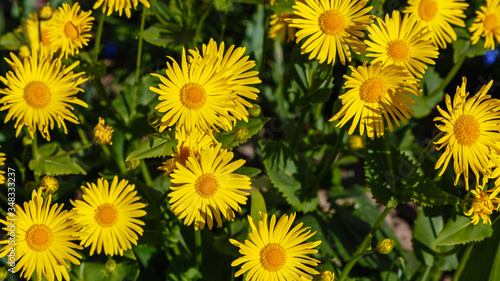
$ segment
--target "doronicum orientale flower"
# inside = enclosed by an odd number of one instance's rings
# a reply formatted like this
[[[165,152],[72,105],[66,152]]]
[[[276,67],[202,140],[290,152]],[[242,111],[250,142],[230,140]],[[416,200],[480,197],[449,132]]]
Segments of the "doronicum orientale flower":
[[[295,212],[289,216],[283,215],[276,223],[276,216],[272,215],[270,223],[268,225],[268,215],[260,212],[261,218],[257,226],[253,221],[252,217],[248,216],[249,223],[252,231],[249,235],[249,239],[243,243],[233,239],[229,239],[232,244],[240,248],[239,251],[242,256],[232,262],[231,266],[242,266],[235,274],[236,278],[247,271],[246,280],[263,281],[296,280],[303,278],[310,280],[312,279],[311,275],[318,274],[313,268],[321,262],[307,255],[318,253],[314,248],[322,243],[321,241],[305,242],[317,232],[311,232],[309,227],[302,228],[303,223],[300,223],[292,228],[293,221],[295,220]]]
[[[28,202],[24,202],[24,208],[16,204],[15,207],[15,226],[12,230],[12,221],[0,220],[0,222],[6,226],[2,229],[8,232],[14,231],[16,235],[9,235],[15,237],[15,246],[9,245],[8,239],[0,242],[4,245],[0,252],[0,258],[8,255],[13,247],[15,254],[15,265],[14,272],[20,272],[21,277],[29,280],[34,272],[36,272],[37,280],[41,280],[42,275],[49,281],[65,279],[69,281],[70,279],[67,269],[71,264],[80,264],[81,257],[75,250],[83,249],[72,241],[78,239],[78,226],[75,225],[73,219],[73,213],[66,210],[62,210],[64,204],[57,204],[51,205],[52,195],[43,200],[41,190],[32,192],[32,199]]]
[[[382,254],[386,255],[390,253],[396,244],[396,241],[386,238],[385,239],[379,240],[377,243],[376,247],[376,251]]]
[[[138,234],[143,235],[143,230],[141,226],[146,224],[139,219],[147,214],[143,209],[146,205],[140,202],[134,184],[130,184],[127,180],[118,181],[118,177],[116,175],[110,185],[106,179],[102,178],[98,179],[97,184],[91,183],[87,183],[87,187],[82,186],[83,196],[83,200],[70,201],[74,206],[75,218],[75,222],[82,227],[80,231],[81,244],[85,247],[91,247],[90,252],[90,256],[97,252],[99,255],[104,248],[104,254],[112,256],[118,254],[123,255],[124,251],[132,248],[132,243],[137,246]]]
[[[307,0],[303,1],[296,1],[294,7],[294,13],[298,18],[288,19],[293,23],[289,25],[298,29],[296,33],[297,43],[305,39],[300,49],[302,53],[309,53],[309,59],[317,58],[320,63],[326,62],[330,64],[335,64],[337,55],[343,65],[351,61],[351,50],[357,54],[365,51],[366,45],[359,39],[365,36],[364,32],[369,24],[373,22],[374,15],[367,14],[373,7],[366,7],[366,1],[334,0]]]
[[[47,176],[42,177],[41,181],[40,182],[40,187],[44,190],[49,193],[54,193],[58,190],[59,186],[59,181],[54,177],[46,175]]]
[[[1,152],[0,153],[0,166],[1,166],[5,165],[6,155],[5,153]],[[5,175],[4,177],[5,171],[1,170],[0,171],[0,184],[4,184],[5,182]],[[0,147],[1,149],[1,145]]]
[[[470,222],[476,226],[481,218],[484,224],[491,224],[491,220],[489,216],[494,212],[492,211],[498,211],[500,204],[500,200],[497,196],[500,191],[500,186],[496,186],[492,189],[488,190],[483,190],[483,186],[480,185],[474,190],[469,191],[475,196],[472,199],[472,203],[470,208],[468,212],[463,211],[465,215],[470,217],[472,221]]]
[[[498,125],[500,121],[500,100],[491,98],[487,93],[494,82],[492,81],[482,87],[477,94],[467,100],[469,94],[466,90],[467,79],[463,77],[463,81],[461,86],[457,87],[453,102],[447,93],[445,99],[446,105],[448,112],[441,109],[438,104],[437,108],[443,117],[435,117],[434,120],[438,129],[445,135],[435,142],[437,151],[443,148],[446,149],[436,163],[435,169],[442,167],[440,175],[444,173],[451,159],[453,158],[453,167],[456,174],[456,179],[454,184],[457,185],[460,175],[464,174],[466,190],[469,190],[469,167],[476,176],[476,188],[480,180],[480,173],[484,176],[491,174],[491,160],[496,166],[500,166],[500,159],[497,157],[491,157],[492,153],[500,154],[500,134]]]
[[[131,15],[131,9],[133,5],[134,10],[137,10],[138,3],[141,2],[145,7],[149,8],[151,6],[147,0],[96,0],[95,5],[94,3],[93,9],[98,9],[102,4],[102,12],[105,13],[107,9],[107,16],[109,16],[115,11],[119,13],[119,16],[122,16],[124,10],[128,19]]]
[[[217,227],[222,227],[221,213],[228,221],[232,221],[235,215],[234,211],[241,212],[240,204],[245,205],[248,198],[251,182],[249,176],[232,173],[246,162],[241,159],[230,163],[234,155],[233,153],[221,148],[221,143],[214,147],[209,147],[200,151],[197,158],[192,151],[188,158],[185,166],[176,162],[176,167],[170,175],[172,184],[171,191],[168,195],[171,209],[179,219],[184,219],[184,225],[190,225],[194,223],[195,229],[203,229],[206,225],[211,230],[214,225],[214,219],[217,223]]]
[[[103,145],[112,145],[111,138],[112,140],[112,135],[114,131],[111,126],[107,125],[105,125],[105,121],[103,118],[99,117],[99,119],[98,123],[94,128],[93,133],[94,141],[96,144]]]
[[[39,53],[33,49],[31,56],[21,61],[14,53],[10,54],[12,60],[4,58],[13,70],[7,72],[5,77],[0,76],[0,81],[8,87],[0,90],[0,94],[5,96],[0,98],[0,111],[8,110],[5,122],[15,118],[16,137],[18,136],[24,126],[28,127],[29,134],[33,138],[37,128],[43,137],[50,141],[49,129],[53,129],[55,124],[63,128],[67,135],[66,120],[78,125],[78,118],[72,112],[73,108],[71,104],[76,104],[85,107],[89,106],[75,96],[79,92],[84,92],[78,86],[88,79],[79,77],[85,73],[73,73],[72,71],[80,62],[75,62],[70,67],[62,66],[61,58],[53,58],[52,53],[47,55],[43,50]]]
[[[287,43],[295,40],[295,34],[297,29],[295,27],[291,27],[290,24],[292,22],[285,20],[297,17],[293,14],[289,14],[284,13],[280,14],[274,14],[270,16],[269,38],[274,40],[279,39],[282,44],[286,39]]]
[[[472,34],[470,38],[473,45],[477,43],[483,36],[485,40],[484,44],[484,48],[495,49],[495,40],[500,43],[500,0],[486,0],[486,6],[481,6],[480,11],[476,11],[476,17],[472,26],[468,29]]]

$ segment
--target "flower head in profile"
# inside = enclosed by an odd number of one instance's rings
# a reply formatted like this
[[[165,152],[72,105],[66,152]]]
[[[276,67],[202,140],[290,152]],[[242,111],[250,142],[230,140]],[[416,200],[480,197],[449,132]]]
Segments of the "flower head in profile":
[[[296,34],[297,42],[306,39],[301,48],[301,53],[310,53],[309,59],[317,58],[321,64],[324,62],[335,64],[337,54],[343,65],[351,61],[351,50],[357,54],[365,50],[365,44],[359,39],[365,36],[364,32],[369,24],[373,22],[373,16],[368,14],[372,7],[366,7],[366,1],[332,0],[307,0],[303,1],[297,1],[293,7],[296,18],[289,20],[292,22],[291,27],[296,27],[298,30]]]
[[[447,44],[457,39],[457,35],[453,29],[452,24],[461,27],[465,27],[464,18],[466,18],[464,12],[469,5],[463,0],[449,0],[445,1],[433,0],[409,0],[408,5],[403,12],[414,15],[418,18],[423,25],[428,27],[432,34],[431,39],[434,44],[440,48],[446,48]]]
[[[121,17],[124,11],[128,19],[131,17],[131,10],[132,6],[136,11],[139,2],[143,4],[145,7],[149,8],[150,6],[148,0],[97,0],[94,5],[92,9],[98,9],[102,4],[102,12],[105,13],[107,9],[107,16],[110,16],[114,12],[118,12]]]
[[[292,19],[297,17],[293,14],[289,14],[284,13],[280,14],[274,14],[270,16],[269,38],[274,40],[279,39],[282,44],[286,39],[286,42],[291,42],[295,40],[295,34],[297,29],[295,27],[291,27],[290,22],[286,19]]]
[[[80,11],[79,3],[74,3],[72,7],[63,2],[62,7],[59,7],[59,13],[53,16],[53,18],[48,27],[48,38],[53,48],[61,51],[61,56],[68,57],[68,54],[72,55],[77,54],[82,47],[88,45],[88,42],[91,37],[90,31],[92,27],[92,22],[94,18],[90,16],[92,11],[83,12],[85,11]]]
[[[98,124],[94,127],[93,134],[94,138],[94,142],[100,145],[110,145],[114,144],[111,141],[112,135],[114,131],[111,126],[107,125],[105,125],[105,121],[103,118],[99,117],[99,119]]]
[[[260,212],[261,218],[257,226],[251,217],[248,216],[249,223],[252,231],[249,235],[249,239],[243,243],[233,239],[229,239],[232,244],[240,248],[239,253],[244,255],[232,262],[231,266],[242,266],[235,274],[235,278],[247,272],[246,280],[263,281],[294,280],[302,279],[311,280],[311,276],[320,273],[312,268],[321,262],[307,255],[318,253],[314,248],[321,244],[321,241],[307,242],[317,231],[311,232],[309,227],[302,228],[303,222],[291,228],[295,218],[295,212],[289,216],[284,215],[276,222],[276,216],[272,215],[270,223],[268,223],[268,215]]]
[[[82,186],[83,196],[83,200],[78,200],[70,202],[74,205],[75,219],[76,223],[82,227],[79,234],[81,241],[80,245],[87,247],[91,246],[90,255],[97,251],[99,255],[104,248],[104,253],[111,256],[119,254],[122,256],[124,251],[132,248],[132,243],[137,246],[138,234],[143,235],[143,230],[141,226],[146,224],[139,219],[147,214],[143,209],[146,205],[140,202],[134,184],[129,184],[128,180],[123,180],[119,181],[116,175],[110,185],[106,179],[102,178],[98,179],[97,184],[91,183],[87,183],[87,187]]]
[[[0,257],[3,257],[10,253],[12,247],[15,252],[15,272],[21,272],[21,277],[25,278],[29,280],[34,272],[36,272],[37,280],[41,280],[42,275],[49,281],[66,279],[64,280],[70,280],[67,270],[71,264],[80,264],[81,256],[75,251],[83,248],[72,241],[78,239],[78,228],[74,223],[72,213],[62,209],[64,204],[51,204],[52,196],[50,195],[44,200],[41,190],[33,192],[30,202],[25,202],[23,207],[15,204],[15,212],[9,212],[9,219],[16,219],[15,229],[9,228],[12,225],[10,221],[0,220],[6,227],[2,229],[8,232],[15,231],[15,247],[7,240],[0,241],[0,244],[5,244],[0,250]]]
[[[427,68],[427,64],[435,64],[434,59],[438,58],[438,51],[436,46],[434,46],[431,40],[432,34],[422,23],[417,16],[406,14],[402,19],[399,11],[393,11],[391,19],[387,13],[384,20],[377,18],[378,26],[372,23],[368,28],[368,35],[369,39],[364,42],[368,45],[366,57],[374,57],[372,64],[377,62],[404,67],[416,77],[421,78]]]
[[[79,77],[85,73],[73,73],[72,71],[80,62],[73,63],[70,67],[62,66],[61,58],[53,58],[52,53],[47,55],[43,50],[39,53],[33,49],[31,56],[22,61],[11,52],[11,59],[4,58],[13,70],[6,73],[6,77],[0,77],[0,81],[7,86],[0,90],[0,95],[4,95],[0,100],[0,111],[8,110],[5,120],[5,123],[12,119],[16,119],[15,125],[17,137],[24,126],[27,126],[31,138],[38,129],[43,137],[50,141],[49,129],[53,129],[55,124],[64,128],[64,132],[67,133],[66,120],[73,123],[78,124],[78,119],[72,111],[74,107],[70,104],[76,104],[85,107],[89,106],[75,96],[79,92],[84,92],[78,86],[88,79]]]
[[[251,182],[248,176],[237,174],[233,172],[246,162],[241,159],[230,163],[234,155],[233,153],[221,148],[221,143],[214,147],[209,147],[200,151],[198,157],[192,152],[188,158],[185,166],[176,162],[176,167],[170,175],[172,184],[171,191],[168,195],[171,209],[179,219],[184,219],[184,225],[190,225],[194,223],[195,229],[203,229],[206,225],[211,230],[217,221],[217,227],[222,227],[221,213],[227,220],[232,221],[235,215],[234,211],[241,212],[240,204],[245,205],[248,198]]]
[[[481,37],[485,37],[484,48],[495,49],[495,40],[500,43],[500,0],[486,0],[486,6],[481,6],[480,11],[476,11],[476,17],[472,26],[468,29],[472,34],[471,38],[470,38],[473,45],[477,43]]]
[[[0,166],[1,166],[5,165],[6,155],[5,153],[1,152],[0,153]],[[5,182],[5,175],[4,177],[5,171],[1,170],[0,171],[0,184],[4,184]]]
[[[342,120],[336,125],[342,128],[349,120],[353,121],[347,134],[352,134],[359,124],[360,135],[363,135],[366,129],[367,136],[371,138],[383,136],[385,124],[392,133],[393,129],[392,120],[399,126],[399,120],[406,124],[406,119],[410,119],[414,111],[409,105],[416,105],[410,95],[418,96],[419,90],[419,86],[411,75],[399,67],[392,65],[383,65],[379,62],[368,66],[365,61],[363,65],[356,68],[350,66],[352,72],[350,76],[344,75],[346,81],[344,87],[349,90],[339,98],[344,102],[340,110],[328,121]]]
[[[469,191],[473,194],[472,203],[470,208],[467,212],[463,211],[465,215],[470,217],[472,221],[470,222],[476,226],[481,218],[484,224],[491,224],[491,220],[489,216],[494,212],[492,211],[498,211],[500,204],[500,200],[497,196],[500,191],[500,186],[496,185],[493,189],[487,190],[483,190],[485,187],[480,185],[474,190]]]
[[[469,190],[469,169],[472,170],[476,177],[476,187],[479,185],[480,175],[487,176],[491,174],[491,161],[496,166],[500,166],[500,158],[491,156],[500,153],[500,134],[498,125],[500,122],[500,100],[492,99],[487,93],[492,85],[493,81],[491,81],[480,89],[477,94],[467,100],[469,94],[466,90],[466,86],[467,82],[464,76],[462,85],[457,88],[453,101],[448,94],[445,97],[446,105],[448,112],[437,106],[438,111],[441,113],[442,117],[435,117],[434,120],[438,129],[444,132],[444,136],[435,142],[438,150],[445,148],[444,152],[438,160],[434,169],[442,168],[439,175],[443,174],[452,158],[453,158],[453,167],[456,174],[455,186],[457,185],[460,175],[464,174],[466,190]]]

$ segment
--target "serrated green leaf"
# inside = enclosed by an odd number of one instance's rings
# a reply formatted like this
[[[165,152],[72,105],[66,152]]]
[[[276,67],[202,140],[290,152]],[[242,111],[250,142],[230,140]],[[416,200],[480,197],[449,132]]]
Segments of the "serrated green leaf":
[[[262,172],[260,169],[252,167],[241,167],[234,171],[234,173],[239,174],[245,175],[251,178],[261,173]]]
[[[175,151],[178,140],[167,137],[165,138],[154,135],[141,143],[137,148],[128,155],[126,161],[134,160],[138,160],[146,158],[164,157],[171,154]]]
[[[250,214],[255,223],[256,223],[261,220],[260,212],[265,213],[267,213],[267,210],[265,201],[262,195],[259,191],[254,190],[250,190],[250,195],[251,205]],[[249,232],[251,232],[251,228],[249,228]]]
[[[439,234],[432,244],[435,245],[452,245],[463,244],[475,241],[480,241],[486,238],[491,236],[493,234],[493,230],[492,226],[488,224],[484,224],[480,223],[476,225],[473,225],[470,218],[463,216],[458,216],[455,220],[449,219],[443,229]]]
[[[407,179],[406,185],[407,189],[405,191],[405,197],[410,197],[414,201],[423,205],[431,206],[450,205],[456,205],[461,203],[461,199],[454,195],[448,193],[439,188],[434,182],[428,179],[417,174],[413,174],[410,179]]]
[[[31,159],[29,163],[29,168],[37,175],[49,175],[53,176],[60,175],[77,174],[81,174],[85,175],[86,171],[81,167],[67,155],[65,156],[55,157],[55,156],[67,153],[60,147],[59,143],[52,142],[54,143],[48,143],[43,145],[38,148],[39,159]],[[53,156],[54,158],[48,158]]]
[[[293,5],[295,5],[295,1],[279,1],[271,5],[265,7],[270,10],[276,14],[293,14]]]
[[[442,207],[433,208],[425,207],[420,207],[420,210],[414,224],[414,229],[412,242],[414,248],[415,254],[420,261],[427,266],[432,266],[435,260],[434,257],[434,251],[437,246],[430,243],[435,240],[438,234],[443,228],[443,219],[441,215],[442,211]]]
[[[222,132],[217,135],[216,138],[222,145],[223,148],[227,148],[231,149],[239,145],[241,142],[234,141],[234,134],[237,129],[244,126],[248,129],[249,133],[249,138],[254,135],[258,133],[260,130],[271,118],[267,117],[259,117],[255,118],[249,118],[248,123],[242,120],[239,120],[231,131],[227,132]]]
[[[290,204],[299,211],[308,212],[316,209],[319,201],[319,198],[315,192],[305,190],[302,183],[296,178],[298,171],[297,167],[299,159],[298,155],[293,151],[280,142],[272,141],[273,142],[265,143],[261,142],[263,162],[269,177],[274,186],[281,192],[289,204]]]

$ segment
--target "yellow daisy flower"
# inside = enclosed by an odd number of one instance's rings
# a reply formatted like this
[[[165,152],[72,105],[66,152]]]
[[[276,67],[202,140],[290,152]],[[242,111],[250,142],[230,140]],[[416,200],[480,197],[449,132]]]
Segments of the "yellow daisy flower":
[[[480,11],[476,11],[476,17],[473,24],[469,29],[469,32],[473,33],[470,39],[471,39],[473,45],[477,43],[481,37],[485,38],[484,48],[495,49],[495,40],[500,43],[500,0],[486,0],[486,6],[481,6]]]
[[[360,135],[363,135],[366,128],[367,135],[372,139],[376,136],[379,137],[384,134],[384,118],[390,132],[394,131],[391,119],[399,126],[398,118],[405,124],[414,112],[409,105],[417,105],[409,95],[419,96],[419,85],[410,74],[398,67],[393,65],[384,65],[377,63],[367,66],[366,61],[363,65],[356,68],[350,66],[352,71],[351,76],[343,75],[346,80],[344,88],[350,89],[340,97],[343,103],[342,109],[329,120],[331,122],[343,118],[336,126],[341,127],[346,124],[349,120],[353,121],[347,134],[352,134],[359,123],[359,127]]]
[[[372,6],[366,7],[366,1],[330,0],[306,0],[302,2],[298,0],[293,7],[296,18],[289,20],[292,22],[291,27],[296,27],[298,30],[296,36],[298,42],[308,37],[301,47],[301,53],[310,53],[309,58],[310,60],[316,57],[320,63],[325,62],[335,64],[337,53],[342,64],[346,65],[346,56],[349,63],[351,60],[351,49],[357,54],[365,50],[366,46],[359,38],[364,37],[368,25],[373,22],[373,15],[366,14],[372,9]]]
[[[462,0],[448,0],[444,1],[432,0],[409,0],[408,5],[403,12],[414,15],[421,21],[423,25],[428,27],[432,34],[431,38],[435,46],[445,49],[447,44],[457,39],[457,36],[451,25],[466,27],[463,19],[467,18],[464,12],[470,5]]]
[[[470,209],[466,212],[464,211],[465,215],[470,217],[472,221],[470,222],[476,226],[481,218],[484,224],[491,224],[491,220],[489,216],[494,212],[492,211],[498,211],[500,204],[500,200],[497,196],[500,191],[499,185],[489,190],[483,190],[484,186],[478,186],[475,190],[471,190],[471,192],[474,196]]]
[[[257,226],[249,215],[248,218],[252,231],[249,235],[249,239],[242,243],[233,239],[229,239],[232,244],[240,248],[239,252],[244,255],[232,262],[231,266],[237,266],[242,264],[241,269],[234,274],[236,278],[247,271],[246,280],[263,281],[296,280],[303,278],[307,280],[312,280],[311,274],[320,274],[312,268],[321,262],[306,255],[318,253],[314,248],[321,244],[321,241],[305,242],[317,232],[311,232],[309,227],[302,228],[303,222],[291,228],[296,215],[295,212],[289,216],[283,215],[276,223],[276,216],[272,215],[270,223],[268,225],[268,215],[261,213],[261,219]]]
[[[121,17],[124,10],[127,18],[130,18],[132,5],[133,5],[134,10],[137,10],[138,1],[148,8],[151,6],[147,0],[97,0],[94,5],[92,9],[98,9],[101,5],[103,6],[102,11],[105,14],[107,9],[107,16],[109,16],[115,11],[119,13]]]
[[[295,40],[295,35],[297,28],[290,26],[290,22],[286,19],[292,19],[297,17],[293,14],[289,14],[284,13],[280,14],[274,14],[270,16],[269,38],[275,40],[279,38],[281,44],[286,40],[287,42],[291,42]]]
[[[14,125],[17,137],[24,126],[27,126],[32,139],[37,128],[43,137],[50,141],[49,128],[53,130],[55,122],[60,129],[61,125],[67,135],[65,120],[78,124],[78,119],[72,112],[73,108],[71,104],[76,104],[85,107],[89,106],[75,96],[79,92],[84,92],[77,86],[89,79],[79,77],[85,73],[73,73],[72,71],[80,62],[75,62],[70,67],[62,66],[61,59],[53,57],[53,53],[46,55],[41,48],[42,53],[32,50],[31,56],[22,62],[15,54],[10,54],[12,60],[4,58],[14,71],[7,72],[6,77],[0,76],[0,81],[8,87],[0,90],[0,94],[4,95],[0,100],[0,111],[8,110],[5,120],[17,119]]]
[[[437,128],[446,133],[443,137],[435,142],[438,151],[446,146],[445,152],[441,156],[435,166],[435,170],[442,166],[439,176],[443,174],[452,158],[455,160],[453,165],[456,175],[456,179],[454,184],[457,185],[460,175],[464,174],[466,190],[469,190],[469,167],[476,176],[476,188],[478,185],[480,177],[480,173],[486,176],[491,175],[491,168],[490,161],[493,161],[496,166],[500,166],[500,158],[491,156],[494,153],[500,154],[500,134],[498,125],[500,121],[500,100],[492,99],[490,95],[486,95],[492,85],[493,81],[484,86],[471,98],[466,100],[469,94],[466,90],[466,79],[464,76],[461,87],[457,87],[453,102],[448,94],[445,97],[446,105],[448,112],[444,111],[438,105],[437,108],[443,117],[434,117]]]
[[[176,138],[178,142],[175,153],[171,154],[171,158],[161,164],[163,165],[157,169],[164,171],[164,175],[170,174],[175,168],[177,163],[178,163],[186,168],[186,163],[189,156],[192,155],[199,161],[199,151],[207,148],[216,145],[217,141],[210,135],[198,130],[194,130],[189,134],[182,128],[178,128],[180,129],[176,129]]]
[[[202,58],[199,54],[191,57],[191,63],[188,64],[185,50],[183,48],[181,67],[176,61],[172,59],[172,65],[168,61],[166,71],[167,77],[154,73],[150,75],[160,78],[162,83],[158,88],[150,87],[150,90],[158,94],[160,102],[155,108],[160,112],[166,112],[161,120],[162,124],[159,128],[160,133],[167,128],[175,125],[183,127],[189,133],[194,130],[198,129],[208,133],[214,130],[218,130],[217,126],[228,132],[232,127],[232,121],[234,117],[230,115],[229,110],[236,107],[232,90],[226,79],[223,79],[223,72],[218,73],[215,62],[216,58],[212,56]]]
[[[5,165],[6,155],[5,153],[1,152],[0,153],[0,166],[1,166]],[[5,182],[5,175],[4,177],[5,171],[1,170],[0,171],[0,184],[4,184]]]
[[[438,49],[432,43],[431,39],[432,33],[418,20],[417,16],[406,14],[402,20],[399,11],[393,11],[391,19],[387,13],[384,21],[377,17],[378,25],[371,24],[368,28],[370,40],[364,40],[368,46],[367,51],[371,53],[366,54],[367,57],[374,57],[372,64],[379,61],[388,64],[400,66],[404,66],[408,71],[417,77],[421,78],[427,67],[426,64],[435,64],[434,59],[438,57]]]
[[[78,228],[72,219],[73,213],[62,209],[64,204],[57,204],[51,205],[51,194],[44,200],[42,197],[42,193],[40,189],[38,192],[33,192],[31,201],[24,203],[24,208],[16,204],[14,207],[15,212],[9,211],[7,220],[0,220],[6,227],[2,229],[9,233],[13,231],[16,234],[10,234],[9,237],[15,237],[15,246],[11,245],[8,240],[0,241],[0,244],[6,244],[0,251],[0,257],[8,256],[13,249],[15,256],[15,272],[21,271],[21,277],[29,280],[36,270],[37,280],[41,280],[42,275],[49,281],[66,279],[64,280],[70,280],[67,270],[71,264],[80,264],[81,257],[74,249],[83,249],[72,241],[78,239]]]
[[[136,246],[138,238],[137,234],[142,235],[143,231],[141,225],[146,225],[139,219],[147,214],[142,209],[147,206],[139,201],[140,197],[136,196],[137,192],[134,184],[129,184],[128,180],[117,181],[119,177],[115,176],[111,184],[103,178],[98,179],[97,184],[91,183],[87,183],[87,187],[82,186],[83,196],[83,200],[70,201],[74,205],[75,219],[76,223],[83,227],[80,231],[81,244],[85,247],[91,246],[90,255],[93,255],[96,250],[99,255],[104,248],[104,254],[112,256],[118,254],[123,255],[123,252],[132,248],[131,242]]]
[[[229,163],[232,159],[234,155],[233,153],[221,148],[221,143],[216,146],[207,148],[203,150],[199,151],[199,159],[192,154],[187,158],[186,167],[177,162],[176,169],[171,173],[172,191],[168,194],[169,198],[170,208],[179,219],[184,219],[184,225],[190,225],[194,222],[195,229],[202,229],[207,225],[209,229],[212,229],[214,222],[214,217],[217,222],[217,227],[222,227],[221,213],[228,221],[232,221],[235,215],[234,211],[241,212],[241,208],[238,204],[246,204],[248,194],[247,190],[251,189],[251,182],[248,176],[232,173],[246,162],[242,159]]]
[[[84,46],[87,46],[89,40],[92,36],[90,32],[94,18],[90,16],[92,11],[84,12],[80,12],[80,7],[78,1],[71,7],[64,2],[59,9],[59,13],[53,16],[53,20],[49,23],[48,30],[48,37],[54,49],[61,51],[61,56],[68,57],[68,54],[73,55],[78,54],[80,49]]]

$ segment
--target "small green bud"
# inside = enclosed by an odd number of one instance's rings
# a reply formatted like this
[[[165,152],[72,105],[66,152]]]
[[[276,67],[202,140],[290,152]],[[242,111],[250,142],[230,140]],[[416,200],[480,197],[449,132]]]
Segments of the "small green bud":
[[[132,159],[134,160],[126,161],[127,169],[129,170],[133,170],[137,168],[140,164],[140,160],[138,159]]]
[[[8,271],[6,267],[0,267],[0,280],[4,280],[6,279],[8,275]]]
[[[160,117],[157,111],[154,111],[153,113],[148,116],[147,121],[150,126],[156,131],[158,131],[158,129],[161,125],[161,115]]]
[[[113,272],[116,268],[116,263],[113,259],[109,259],[105,264],[106,271],[109,272]]]
[[[38,10],[39,18],[42,20],[49,20],[52,16],[53,12],[51,7],[48,5],[45,6]]]
[[[256,104],[253,104],[251,109],[250,107],[248,110],[249,114],[252,117],[259,117],[261,113],[261,109],[260,105]]]
[[[50,176],[43,176],[41,180],[40,187],[44,189],[47,193],[54,193],[58,190],[59,184],[58,180],[54,177]]]
[[[237,128],[234,134],[234,140],[239,143],[245,142],[249,137],[249,132],[248,128],[244,127],[241,127]]]
[[[376,250],[380,253],[386,255],[390,253],[394,247],[396,243],[395,241],[387,238],[386,238],[377,242]]]
[[[22,138],[22,142],[23,146],[30,146],[34,143],[33,142],[32,138],[27,135]]]

